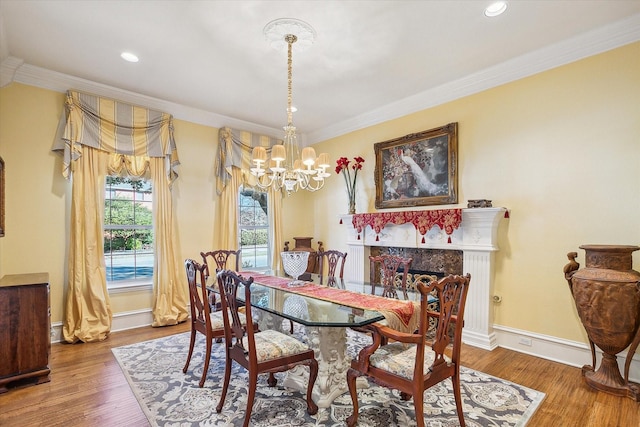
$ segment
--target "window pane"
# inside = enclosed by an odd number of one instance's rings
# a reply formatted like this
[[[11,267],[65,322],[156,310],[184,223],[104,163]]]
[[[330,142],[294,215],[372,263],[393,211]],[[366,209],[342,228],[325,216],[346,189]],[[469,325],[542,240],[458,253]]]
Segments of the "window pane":
[[[269,246],[268,237],[269,235],[267,207],[267,193],[241,188],[239,194],[239,218],[238,218],[240,238],[240,248],[242,252],[242,267],[260,270],[265,270],[269,268]]]
[[[153,263],[152,196],[151,185],[149,181],[117,177],[107,177],[105,188],[104,251],[108,282],[138,279],[150,279],[153,275]]]

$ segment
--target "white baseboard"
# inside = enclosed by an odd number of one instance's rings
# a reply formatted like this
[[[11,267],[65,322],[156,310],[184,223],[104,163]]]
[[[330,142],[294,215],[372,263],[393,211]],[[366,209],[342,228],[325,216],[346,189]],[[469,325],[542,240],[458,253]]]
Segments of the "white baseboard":
[[[111,332],[115,332],[130,329],[152,325],[153,318],[151,309],[146,309],[134,311],[117,313],[113,315]],[[56,322],[51,325],[51,343],[61,342],[63,340],[62,335],[62,322]]]
[[[494,331],[490,335],[478,333],[474,331],[468,331],[463,328],[462,342],[473,346],[487,350],[492,350],[498,347],[497,337]]]
[[[499,325],[493,325],[497,338],[498,346],[530,355],[580,368],[585,365],[591,365],[592,359],[591,352],[588,344],[562,339],[556,337],[540,334]],[[640,382],[640,354],[636,353],[631,362],[629,373],[629,381]],[[618,354],[617,359],[621,375],[624,375],[624,366],[627,354],[626,350]],[[602,356],[602,351],[596,347],[596,360],[599,367]]]
[[[591,353],[588,345],[583,343],[517,329],[499,325],[494,325],[495,336],[493,333],[490,342],[497,342],[498,346],[519,352],[580,368],[585,365],[591,365]],[[112,332],[147,326],[152,324],[152,314],[150,309],[118,313],[113,316]],[[636,353],[630,365],[629,380],[640,383],[640,354]],[[51,337],[51,343],[62,341],[62,322],[52,324]],[[624,375],[624,365],[627,352],[623,351],[617,356],[621,374]],[[597,363],[599,364],[603,353],[597,347]],[[481,343],[467,342],[478,347],[485,348]]]

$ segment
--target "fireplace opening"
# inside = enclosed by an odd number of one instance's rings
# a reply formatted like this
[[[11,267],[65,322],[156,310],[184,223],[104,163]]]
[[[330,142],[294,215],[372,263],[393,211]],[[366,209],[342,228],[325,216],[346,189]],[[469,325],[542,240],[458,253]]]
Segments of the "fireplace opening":
[[[448,250],[434,249],[393,247],[375,246],[370,248],[370,253],[373,257],[385,254],[400,256],[405,258],[410,257],[413,259],[409,272],[413,275],[418,274],[428,274],[441,278],[448,274],[463,275],[463,250]]]

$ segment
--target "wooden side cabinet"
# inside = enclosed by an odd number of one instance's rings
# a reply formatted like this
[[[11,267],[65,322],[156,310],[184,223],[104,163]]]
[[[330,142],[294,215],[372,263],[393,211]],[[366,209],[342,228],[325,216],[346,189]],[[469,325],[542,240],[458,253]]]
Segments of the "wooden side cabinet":
[[[5,275],[0,281],[0,394],[8,391],[11,387],[34,384],[38,384],[50,381],[49,357],[50,353],[50,325],[49,280],[48,273]]]

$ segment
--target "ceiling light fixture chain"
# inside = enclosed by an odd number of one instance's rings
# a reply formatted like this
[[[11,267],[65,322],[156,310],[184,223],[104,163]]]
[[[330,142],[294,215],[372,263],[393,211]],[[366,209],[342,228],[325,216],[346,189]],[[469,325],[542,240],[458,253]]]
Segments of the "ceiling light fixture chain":
[[[262,189],[272,188],[276,190],[285,189],[288,195],[300,189],[312,192],[321,189],[324,185],[325,178],[331,176],[327,171],[330,165],[328,153],[322,153],[316,158],[315,150],[311,147],[304,147],[301,158],[297,139],[296,128],[293,124],[292,91],[292,52],[293,44],[299,40],[303,40],[305,45],[310,45],[315,37],[315,32],[309,25],[302,21],[289,19],[271,21],[264,29],[265,36],[277,47],[277,39],[286,41],[288,54],[287,63],[288,68],[287,81],[288,85],[287,100],[287,124],[284,128],[284,139],[282,144],[278,144],[271,147],[271,159],[267,159],[267,150],[263,147],[254,147],[252,153],[252,160],[255,166],[250,171],[257,179],[257,186]]]
[[[290,34],[285,35],[285,39],[288,45],[288,86],[287,109],[287,124],[292,126],[292,118],[293,114],[292,105],[292,49],[293,43],[297,42],[297,36]]]

